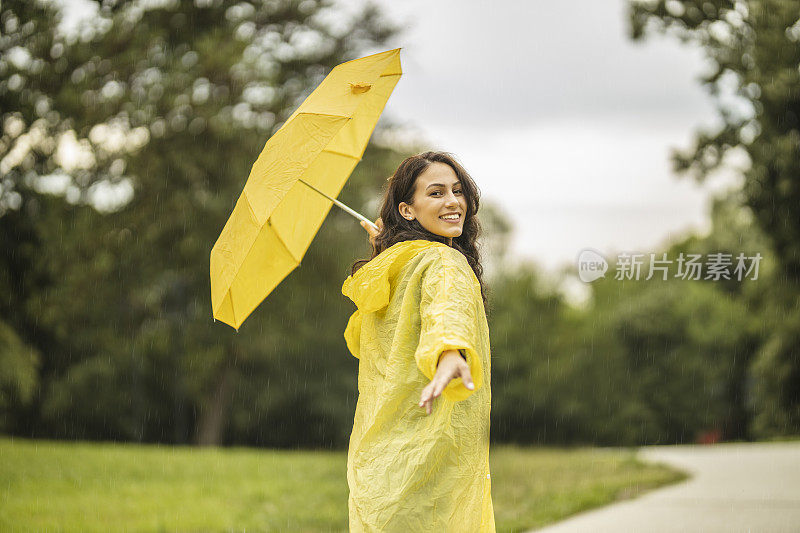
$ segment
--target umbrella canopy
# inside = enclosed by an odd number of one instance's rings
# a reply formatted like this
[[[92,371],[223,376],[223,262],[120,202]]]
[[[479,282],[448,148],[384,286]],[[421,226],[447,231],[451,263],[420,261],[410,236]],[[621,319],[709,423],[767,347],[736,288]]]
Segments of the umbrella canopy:
[[[213,317],[237,329],[261,301],[300,263],[333,203],[342,205],[335,199],[362,156],[372,132],[389,97],[402,74],[398,48],[338,65],[332,71],[268,141],[253,166],[242,193],[211,252],[210,268]]]

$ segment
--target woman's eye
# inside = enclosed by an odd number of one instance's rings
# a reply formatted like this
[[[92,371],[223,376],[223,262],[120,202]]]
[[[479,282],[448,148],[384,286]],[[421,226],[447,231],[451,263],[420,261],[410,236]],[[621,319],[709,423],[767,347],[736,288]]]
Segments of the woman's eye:
[[[434,195],[441,194],[441,191],[433,191],[435,192],[431,193],[432,197]],[[453,190],[454,194],[461,194],[462,192],[462,190]]]

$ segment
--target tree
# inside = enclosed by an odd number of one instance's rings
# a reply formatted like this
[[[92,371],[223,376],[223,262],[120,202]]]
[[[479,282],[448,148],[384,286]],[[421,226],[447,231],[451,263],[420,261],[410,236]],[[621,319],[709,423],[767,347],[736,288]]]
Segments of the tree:
[[[735,150],[748,155],[750,168],[744,172],[746,201],[759,224],[771,239],[787,276],[795,284],[800,283],[800,120],[800,23],[796,2],[789,0],[662,0],[644,2],[630,0],[631,37],[637,41],[654,32],[671,33],[684,41],[698,45],[709,59],[713,69],[701,80],[716,100],[722,126],[716,131],[702,131],[697,134],[693,149],[673,154],[676,171],[690,173],[701,181],[723,163],[727,154]]]
[[[660,0],[643,2],[631,0],[630,5],[631,37],[641,39],[654,32],[671,33],[684,41],[696,44],[704,51],[712,66],[711,72],[702,80],[716,100],[722,124],[716,131],[700,131],[691,150],[673,155],[676,170],[693,175],[701,181],[723,163],[728,153],[739,152],[747,156],[749,167],[744,172],[744,198],[756,221],[770,240],[782,271],[775,284],[765,293],[769,298],[771,335],[755,360],[751,375],[755,379],[757,426],[759,435],[800,433],[800,384],[796,378],[800,373],[800,362],[792,346],[796,344],[791,332],[797,325],[796,304],[800,286],[800,101],[800,16],[796,2],[788,0]]]
[[[0,151],[4,177],[0,203],[0,224],[11,224],[9,214],[39,200],[36,186],[67,177],[62,217],[49,210],[45,215],[61,222],[60,231],[41,229],[47,218],[36,219],[30,240],[12,238],[11,258],[33,245],[33,256],[52,260],[42,269],[53,283],[37,285],[8,306],[34,305],[36,311],[13,325],[22,340],[43,353],[42,389],[34,408],[38,431],[51,436],[220,444],[226,435],[234,391],[252,368],[275,373],[277,362],[295,355],[314,338],[314,326],[303,326],[316,312],[331,311],[330,306],[311,307],[311,297],[330,287],[336,263],[319,248],[311,247],[302,271],[316,274],[312,281],[299,274],[270,296],[270,305],[237,333],[211,320],[208,274],[209,253],[264,142],[333,66],[377,46],[394,32],[370,4],[352,18],[343,17],[330,2],[309,0],[223,2],[182,0],[158,5],[108,0],[96,2],[97,14],[70,35],[57,30],[60,14],[53,4],[22,1],[3,2],[0,13],[4,31],[0,41],[0,107],[4,127]],[[80,148],[77,160],[70,161],[58,149],[71,141]],[[353,241],[330,233],[326,250]],[[110,207],[102,203],[116,190],[123,199]],[[42,331],[55,339],[44,347]],[[59,254],[42,254],[56,243]],[[36,321],[40,333],[25,332]],[[325,377],[312,371],[311,381]]]

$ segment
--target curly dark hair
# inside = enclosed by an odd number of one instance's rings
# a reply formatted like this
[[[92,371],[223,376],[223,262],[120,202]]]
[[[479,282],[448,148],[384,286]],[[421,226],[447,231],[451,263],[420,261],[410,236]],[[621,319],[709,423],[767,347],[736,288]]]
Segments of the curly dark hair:
[[[398,207],[401,202],[412,204],[417,178],[431,163],[436,162],[447,164],[453,169],[461,183],[462,189],[467,206],[461,235],[452,239],[452,246],[464,255],[479,281],[484,306],[487,305],[486,289],[483,279],[483,272],[477,242],[481,232],[481,228],[477,215],[480,203],[480,191],[472,178],[451,153],[429,151],[406,158],[389,179],[384,188],[380,217],[383,223],[383,230],[375,237],[371,258],[357,261],[353,264],[351,274],[392,245],[402,241],[420,239],[448,244],[448,237],[441,236],[428,231],[415,219],[410,221],[400,215]]]

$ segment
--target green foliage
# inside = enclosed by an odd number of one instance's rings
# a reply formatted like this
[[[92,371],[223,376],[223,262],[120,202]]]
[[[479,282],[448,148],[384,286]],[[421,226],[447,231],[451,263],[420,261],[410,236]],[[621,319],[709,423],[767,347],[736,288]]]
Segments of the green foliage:
[[[31,400],[38,385],[38,375],[37,368],[41,357],[35,350],[24,344],[11,327],[0,321],[0,429],[5,429],[9,423],[6,413],[19,406],[28,404]]]
[[[761,438],[770,438],[800,434],[800,347],[800,313],[795,302],[793,308],[785,309],[788,314],[779,327],[769,336],[767,341],[761,348],[752,365],[754,417],[753,424],[754,434]]]
[[[347,302],[338,293],[349,259],[366,241],[364,232],[350,216],[332,212],[301,266],[286,279],[238,333],[211,320],[208,273],[210,252],[264,143],[332,67],[379,45],[394,31],[372,6],[332,26],[330,3],[288,0],[280,2],[174,2],[144,7],[134,3],[98,2],[99,13],[74,35],[61,35],[56,29],[58,14],[50,4],[3,2],[0,15],[5,30],[0,43],[0,107],[4,126],[0,158],[29,143],[27,156],[6,158],[0,204],[0,221],[11,253],[2,260],[10,269],[11,296],[3,304],[3,317],[26,343],[43,353],[40,391],[29,411],[15,410],[10,431],[70,438],[106,438],[169,442],[254,442],[273,445],[346,445],[357,362],[348,355],[341,335],[348,315]],[[398,151],[371,147],[354,179],[355,187],[374,190],[389,159],[398,160]],[[85,163],[68,167],[55,148],[63,134],[71,134],[89,150]],[[103,207],[98,190],[128,186],[133,194],[124,204]],[[43,195],[51,173],[69,176],[65,195]]]
[[[683,254],[737,253],[762,254],[758,279],[733,280],[684,280],[673,276],[664,281],[657,275],[645,281],[650,263],[645,263],[639,280],[615,280],[617,266],[613,261],[605,278],[592,282],[589,305],[573,309],[530,266],[502,274],[495,287],[497,311],[491,324],[493,355],[493,437],[499,441],[550,443],[637,444],[693,442],[714,431],[726,439],[751,438],[752,420],[761,403],[752,387],[751,364],[770,330],[764,325],[777,323],[767,292],[778,286],[774,257],[763,234],[757,230],[736,192],[717,199],[712,212],[713,229],[708,236],[690,236],[665,250],[672,260]]]
[[[749,355],[744,353],[747,316],[742,304],[722,294],[712,285],[687,283],[682,287],[680,281],[650,285],[624,303],[615,319],[615,333],[621,345],[633,395],[649,416],[642,426],[641,441],[658,443],[693,442],[699,437],[701,431],[716,428],[721,430],[730,406],[727,395],[735,360]]]
[[[796,282],[800,277],[800,190],[797,183],[800,172],[800,36],[797,3],[792,0],[660,0],[647,2],[630,0],[631,35],[636,40],[656,32],[668,33],[700,47],[710,61],[712,68],[702,80],[716,100],[722,125],[717,130],[699,132],[692,150],[674,155],[675,168],[680,172],[689,172],[701,180],[722,164],[727,153],[735,149],[747,155],[751,166],[745,171],[744,193],[758,223],[774,243],[775,250],[787,275]]]
[[[581,365],[570,358],[568,347],[571,321],[566,315],[566,306],[558,295],[547,291],[532,269],[522,266],[513,271],[507,271],[497,280],[492,292],[495,310],[491,317],[492,371],[493,398],[491,436],[499,442],[570,442],[575,436],[571,431],[577,424],[572,423],[582,404],[571,387],[573,374]]]
[[[324,2],[194,2],[185,0],[144,8],[133,3],[98,2],[98,15],[72,36],[56,32],[59,15],[50,3],[14,1],[0,4],[0,175],[0,425],[15,435],[179,443],[218,443],[289,447],[345,447],[352,427],[358,363],[347,351],[341,334],[354,307],[339,291],[355,259],[370,255],[365,233],[351,216],[334,207],[300,266],[282,282],[237,333],[211,319],[208,272],[210,252],[265,141],[333,66],[379,46],[394,30],[369,6],[337,30],[324,21],[331,8]],[[631,7],[634,36],[665,29],[701,44],[718,67],[705,81],[715,94],[725,76],[733,76],[739,96],[752,104],[754,115],[741,118],[722,110],[723,129],[699,135],[695,153],[676,155],[677,168],[707,174],[736,146],[752,160],[743,191],[715,201],[711,235],[687,237],[665,249],[672,259],[683,253],[762,253],[758,281],[596,281],[588,307],[574,309],[533,266],[506,269],[510,222],[496,206],[482,205],[483,257],[489,283],[493,378],[492,439],[496,442],[629,444],[691,441],[716,428],[726,438],[770,437],[800,432],[797,332],[797,205],[797,13],[779,1],[647,2]],[[382,186],[404,156],[423,147],[370,144],[340,198],[365,214],[375,214]],[[86,150],[72,163],[56,147],[70,135]],[[103,204],[103,189],[131,193],[118,204]],[[60,193],[52,185],[67,177]]]
[[[674,155],[675,169],[703,179],[723,163],[726,154],[735,150],[746,154],[749,164],[744,173],[743,198],[753,218],[769,240],[781,273],[767,290],[748,295],[748,299],[771,318],[770,329],[751,374],[755,393],[751,407],[756,414],[755,431],[756,435],[799,434],[800,428],[796,414],[800,408],[795,376],[800,375],[800,360],[793,355],[791,329],[797,326],[793,317],[800,286],[800,111],[800,26],[797,3],[791,0],[696,0],[639,2],[631,0],[630,5],[631,36],[636,40],[655,32],[668,33],[699,46],[710,60],[713,70],[702,80],[717,102],[722,126],[714,132],[699,132],[692,150]]]

